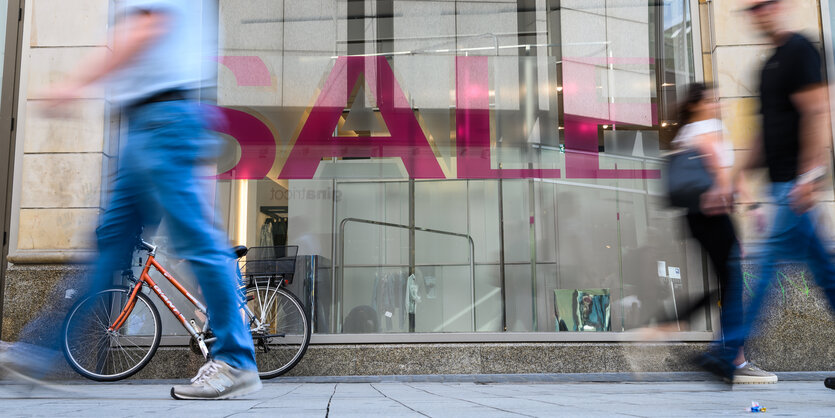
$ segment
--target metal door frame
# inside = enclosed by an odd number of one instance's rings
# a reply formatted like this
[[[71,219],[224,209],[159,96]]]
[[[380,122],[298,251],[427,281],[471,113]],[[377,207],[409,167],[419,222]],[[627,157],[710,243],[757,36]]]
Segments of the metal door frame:
[[[0,82],[0,135],[0,168],[5,164],[5,169],[0,176],[0,218],[3,226],[2,245],[0,252],[0,319],[3,315],[3,309],[6,265],[9,246],[10,226],[10,217],[12,182],[14,170],[15,140],[18,125],[16,118],[18,105],[17,100],[19,88],[19,71],[23,25],[24,0],[8,0],[7,17],[4,43],[5,41],[4,59],[1,63],[3,70]]]

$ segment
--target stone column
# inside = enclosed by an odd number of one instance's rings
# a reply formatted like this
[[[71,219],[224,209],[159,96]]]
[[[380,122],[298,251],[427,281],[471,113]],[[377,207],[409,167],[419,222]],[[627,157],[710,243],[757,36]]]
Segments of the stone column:
[[[746,347],[747,357],[765,369],[773,371],[790,370],[830,370],[834,350],[831,343],[835,337],[830,310],[825,297],[814,285],[814,278],[805,266],[793,265],[781,265],[779,275],[774,279],[758,331]],[[724,0],[700,0],[712,16],[712,64],[722,106],[722,116],[734,145],[737,159],[744,158],[760,133],[759,106],[759,73],[763,64],[773,52],[766,39],[757,34],[746,13],[740,11],[743,2]],[[820,5],[819,0],[783,0],[790,28],[803,34],[821,48]],[[835,218],[835,204],[833,200],[833,180],[830,173],[818,212],[824,219],[827,240],[835,239],[832,226]],[[749,182],[756,194],[753,200],[767,203],[766,190],[768,179],[764,169],[752,176]],[[738,217],[737,222],[744,242],[748,244],[763,237],[756,230],[751,219]],[[745,260],[745,280],[751,283],[759,278],[756,260]],[[771,205],[765,204],[766,211],[771,213]],[[746,298],[751,295],[749,290],[745,290]]]
[[[772,48],[764,37],[758,35],[747,14],[740,10],[743,5],[741,1],[707,0],[712,9],[713,31],[712,52],[724,123],[728,129],[738,159],[745,158],[753,140],[759,135],[760,123],[757,115],[759,103],[758,95],[759,73],[764,62],[770,57]],[[784,9],[790,14],[786,18],[791,29],[801,33],[821,49],[820,5],[819,0],[784,0]],[[835,195],[833,191],[834,181],[830,174],[819,213],[825,218],[827,238],[835,240]],[[765,170],[751,176],[749,183],[757,194],[754,200],[766,201],[764,185],[768,183]],[[762,238],[756,231],[750,220],[740,218],[742,235],[746,242]]]
[[[68,264],[89,254],[94,244],[93,232],[102,204],[103,172],[107,172],[116,148],[118,119],[111,116],[102,87],[92,88],[70,107],[68,116],[58,118],[47,117],[41,109],[44,88],[63,79],[90,54],[108,51],[107,29],[112,17],[112,1],[94,0],[38,0],[27,2],[24,22],[18,119],[20,128],[16,138],[15,172],[11,213],[10,267],[7,272],[2,333],[3,340],[14,338],[21,325],[28,321],[53,286],[70,269]]]

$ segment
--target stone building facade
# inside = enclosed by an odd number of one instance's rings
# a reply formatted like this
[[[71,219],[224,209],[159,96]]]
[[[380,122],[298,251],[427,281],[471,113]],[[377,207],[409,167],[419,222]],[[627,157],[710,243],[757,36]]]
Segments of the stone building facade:
[[[299,282],[298,293],[310,294],[304,283],[322,283],[328,291],[311,349],[293,374],[592,372],[688,370],[687,355],[703,348],[717,333],[718,309],[713,307],[674,342],[644,343],[631,329],[653,320],[653,312],[670,309],[717,286],[695,244],[683,237],[680,221],[662,206],[661,155],[669,146],[674,104],[688,82],[703,80],[717,84],[723,118],[738,157],[745,154],[757,130],[757,70],[769,54],[767,42],[755,34],[736,0],[677,0],[654,3],[643,0],[384,1],[374,0],[219,0],[214,22],[219,28],[217,105],[242,118],[238,129],[224,133],[229,145],[226,160],[219,162],[215,202],[232,244],[299,244],[301,254],[321,260],[328,268]],[[63,118],[46,117],[38,106],[45,87],[64,78],[89,52],[109,50],[107,30],[115,18],[116,0],[5,0],[8,6],[0,123],[9,123],[11,134],[0,143],[9,153],[4,274],[0,279],[1,339],[16,340],[22,327],[53,294],[69,295],[94,245],[93,232],[117,158],[124,122],[102,87],[89,90]],[[808,271],[787,264],[775,291],[762,336],[749,347],[751,357],[768,370],[832,370],[832,318]],[[344,89],[340,71],[362,66],[333,129],[333,141],[408,138],[409,153],[375,154],[367,149],[305,158],[305,141],[315,137],[312,118],[329,91]],[[835,15],[826,0],[782,0],[791,3],[791,24],[821,48],[831,78],[834,74],[832,31]],[[585,291],[605,304],[607,322],[599,332],[565,332],[560,291]],[[201,361],[188,352],[182,332],[167,323],[164,347],[145,375],[169,378],[193,372],[169,367],[173,358],[195,366]],[[382,307],[380,283],[413,275],[422,297],[414,313],[403,306]],[[267,162],[245,162],[247,125],[271,132]],[[830,241],[835,241],[835,191],[831,171],[819,210]],[[369,306],[380,316],[375,329],[348,333],[352,309]],[[481,139],[460,124],[470,108],[489,112],[488,134]],[[746,248],[755,253],[759,237],[748,219],[739,218]],[[421,236],[416,226],[468,236],[474,248],[448,237]],[[273,217],[286,225],[264,242],[264,224]],[[484,89],[483,104],[461,92],[466,88]],[[395,105],[387,110],[382,91],[393,90]],[[480,157],[470,158],[464,145],[479,146]],[[756,265],[746,264],[746,281],[756,278]],[[765,183],[761,172],[751,179],[756,187]],[[416,326],[397,319],[415,316]]]

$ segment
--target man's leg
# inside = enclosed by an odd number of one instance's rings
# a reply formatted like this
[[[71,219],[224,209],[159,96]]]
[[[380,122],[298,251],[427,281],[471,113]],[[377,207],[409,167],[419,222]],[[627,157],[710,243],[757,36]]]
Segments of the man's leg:
[[[729,328],[724,331],[724,348],[721,352],[722,359],[731,362],[750,334],[754,325],[759,318],[761,311],[766,299],[768,288],[773,280],[776,273],[777,262],[786,254],[792,252],[798,241],[800,216],[793,212],[789,204],[788,194],[791,189],[791,183],[774,183],[772,187],[772,194],[777,206],[769,238],[764,245],[760,260],[760,266],[759,279],[753,289],[753,295],[746,309],[729,307],[728,315],[744,318],[735,324],[729,324]]]
[[[212,347],[213,358],[224,362],[237,369],[256,371],[252,337],[241,316],[237,277],[230,259],[233,255],[222,232],[213,224],[214,210],[209,182],[203,178],[202,166],[213,152],[217,139],[205,130],[198,108],[195,104],[185,101],[152,103],[155,128],[151,134],[154,138],[154,144],[146,148],[153,191],[166,223],[175,252],[181,257],[188,261],[198,281],[207,304],[211,329],[217,338]],[[170,118],[170,123],[162,123],[166,118]]]
[[[91,273],[85,276],[78,284],[81,288],[78,293],[81,297],[99,291],[112,284],[113,273],[121,269],[129,262],[135,242],[129,238],[137,235],[140,227],[140,220],[136,208],[137,195],[140,191],[129,161],[119,172],[111,190],[107,207],[96,230],[98,254]],[[16,366],[20,372],[28,374],[36,378],[42,378],[53,372],[62,359],[61,351],[62,327],[54,325],[63,323],[66,312],[63,306],[56,305],[47,307],[25,326],[19,338],[19,342],[12,345],[5,357]],[[60,286],[56,286],[51,297],[52,302],[60,303],[64,297]],[[129,145],[126,149],[126,155],[129,155]]]

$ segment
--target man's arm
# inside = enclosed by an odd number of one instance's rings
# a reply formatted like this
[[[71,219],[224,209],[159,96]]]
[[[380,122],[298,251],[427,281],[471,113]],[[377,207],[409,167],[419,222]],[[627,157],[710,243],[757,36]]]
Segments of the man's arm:
[[[130,14],[123,20],[115,25],[112,33],[113,41],[113,49],[112,53],[94,55],[84,61],[73,73],[69,78],[59,86],[52,86],[46,95],[52,106],[60,105],[79,96],[80,90],[125,66],[130,60],[141,53],[150,46],[160,37],[168,31],[168,18],[165,13],[157,11],[142,11]]]
[[[818,167],[827,165],[825,150],[827,146],[827,123],[828,107],[826,89],[822,84],[799,92],[790,97],[801,115],[800,124],[800,151],[798,168],[799,174],[806,173]]]
[[[825,171],[828,166],[826,149],[829,136],[827,132],[828,108],[826,89],[822,84],[801,90],[791,96],[792,101],[800,113],[800,151],[798,165],[798,180],[792,195],[793,205],[796,211],[805,212],[815,205],[815,191],[819,178]]]
[[[167,16],[161,12],[143,11],[129,15],[114,27],[113,36],[114,43],[113,53],[104,58],[103,62],[97,63],[93,62],[79,73],[79,82],[83,85],[88,85],[117,70],[146,49],[157,39],[168,31]]]

